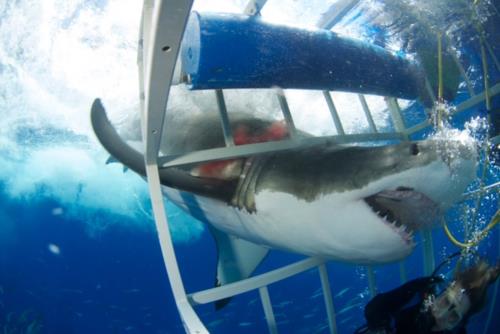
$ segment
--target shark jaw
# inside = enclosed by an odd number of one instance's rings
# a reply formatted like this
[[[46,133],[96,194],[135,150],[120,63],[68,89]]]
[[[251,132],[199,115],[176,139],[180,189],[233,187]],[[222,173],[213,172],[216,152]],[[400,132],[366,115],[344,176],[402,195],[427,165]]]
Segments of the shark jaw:
[[[402,240],[413,246],[414,244],[413,236],[415,232],[430,225],[439,212],[438,204],[433,201],[424,194],[411,188],[399,187],[394,190],[386,190],[365,198],[364,201],[378,217],[384,223],[400,236]]]

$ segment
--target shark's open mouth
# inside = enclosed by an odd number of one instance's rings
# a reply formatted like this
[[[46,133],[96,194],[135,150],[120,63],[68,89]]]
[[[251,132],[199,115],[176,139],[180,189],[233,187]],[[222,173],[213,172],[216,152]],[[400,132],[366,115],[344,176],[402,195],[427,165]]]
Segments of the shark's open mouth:
[[[364,200],[372,210],[376,214],[380,217],[382,221],[400,235],[403,240],[409,244],[413,244],[413,236],[415,232],[423,227],[430,226],[434,220],[439,210],[437,204],[425,195],[410,188],[406,187],[399,187],[395,190],[385,190],[365,198]]]

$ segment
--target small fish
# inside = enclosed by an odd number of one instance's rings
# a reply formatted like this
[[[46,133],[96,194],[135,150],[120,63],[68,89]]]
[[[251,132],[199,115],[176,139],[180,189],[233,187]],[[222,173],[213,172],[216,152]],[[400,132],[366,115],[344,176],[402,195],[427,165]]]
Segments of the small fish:
[[[116,305],[109,305],[108,307],[111,309],[120,311],[124,311],[124,310],[123,308]]]
[[[334,296],[334,298],[339,298],[341,297],[351,289],[350,287],[347,287],[343,289]]]
[[[365,304],[363,303],[358,303],[356,304],[350,305],[343,308],[335,314],[337,315],[337,316],[341,314],[345,313],[355,308],[360,307]]]
[[[214,328],[223,323],[224,319],[218,319],[213,321],[212,321],[207,324],[208,327]]]
[[[81,290],[77,289],[66,288],[62,288],[64,289],[60,289],[60,291],[66,293],[82,294],[85,293]]]
[[[6,317],[6,322],[9,323],[10,323],[14,316],[15,315],[14,312],[9,312]]]
[[[319,291],[315,292],[310,298],[311,299],[315,299],[319,297],[323,296],[323,292],[320,288]]]
[[[33,291],[29,290],[26,289],[25,292],[30,295],[34,297],[38,297],[37,296]]]
[[[346,306],[351,305],[358,302],[363,299],[364,299],[364,295],[360,294],[357,295],[345,303]]]
[[[239,325],[241,327],[247,327],[253,325],[253,323],[249,322],[240,322]]]
[[[52,212],[52,215],[57,216],[58,216],[62,215],[64,211],[63,210],[61,207],[56,207],[58,208],[53,208],[51,212]]]
[[[27,327],[25,333],[28,334],[34,334],[39,333],[42,326],[41,324],[40,324],[35,320]]]
[[[339,324],[343,324],[347,322],[353,318],[353,316],[350,316],[346,318],[341,320],[339,323]]]
[[[248,305],[252,305],[256,303],[259,299],[257,298],[255,298],[251,300],[248,302]]]
[[[283,308],[286,306],[293,304],[293,302],[291,301],[284,301],[276,305],[273,305],[274,307]]]
[[[51,243],[48,246],[48,250],[55,255],[60,255],[61,252],[60,247],[55,244]]]
[[[327,324],[321,324],[316,327],[314,333],[323,333],[325,329],[329,327],[330,326],[326,323]]]
[[[134,288],[132,289],[124,290],[124,293],[137,293],[141,292],[141,290],[136,288]]]

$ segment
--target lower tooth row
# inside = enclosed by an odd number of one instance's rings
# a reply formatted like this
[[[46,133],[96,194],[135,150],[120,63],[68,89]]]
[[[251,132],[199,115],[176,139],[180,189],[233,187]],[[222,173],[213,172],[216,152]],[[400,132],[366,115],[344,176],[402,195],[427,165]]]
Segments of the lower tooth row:
[[[398,232],[404,232],[410,239],[412,238],[414,234],[412,230],[408,229],[404,224],[401,224],[398,228],[397,223],[397,221],[396,220],[392,221],[392,222],[387,219],[389,217],[386,215],[382,218],[386,221],[391,224],[396,228]],[[377,211],[377,213],[380,217],[380,212]]]

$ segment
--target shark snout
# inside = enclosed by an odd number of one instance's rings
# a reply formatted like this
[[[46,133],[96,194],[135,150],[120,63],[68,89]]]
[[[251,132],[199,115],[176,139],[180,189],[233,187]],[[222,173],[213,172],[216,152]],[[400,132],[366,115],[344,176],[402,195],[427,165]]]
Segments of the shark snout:
[[[460,167],[460,162],[469,161],[477,161],[477,142],[471,136],[459,132],[452,137],[454,138],[437,138],[432,140],[435,146],[436,151],[440,157],[450,168],[454,170]]]

